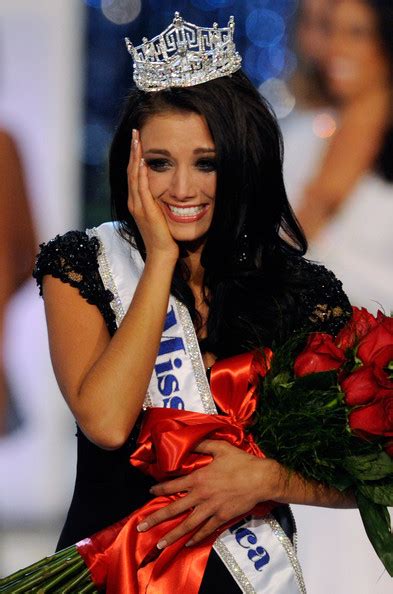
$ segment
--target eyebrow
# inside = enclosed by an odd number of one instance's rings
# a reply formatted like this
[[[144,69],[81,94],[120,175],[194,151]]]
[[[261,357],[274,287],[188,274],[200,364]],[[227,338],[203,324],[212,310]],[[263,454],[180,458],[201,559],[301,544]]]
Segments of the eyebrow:
[[[169,150],[158,148],[152,148],[145,151],[144,150],[144,154],[160,154],[166,156],[171,156],[171,154]],[[196,149],[192,152],[195,154],[199,154],[216,153],[216,152],[215,148],[205,147],[201,147]]]

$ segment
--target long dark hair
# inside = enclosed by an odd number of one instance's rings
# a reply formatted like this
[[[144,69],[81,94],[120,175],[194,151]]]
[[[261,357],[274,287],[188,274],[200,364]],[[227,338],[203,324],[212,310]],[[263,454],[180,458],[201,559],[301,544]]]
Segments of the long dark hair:
[[[374,11],[377,21],[378,35],[383,49],[389,61],[390,69],[391,94],[393,100],[393,4],[392,0],[362,0]],[[393,107],[390,114],[390,121],[386,130],[383,143],[375,164],[375,168],[378,173],[388,181],[393,182]]]
[[[223,77],[188,88],[174,88],[153,93],[132,90],[128,98],[110,150],[110,181],[113,219],[120,221],[122,235],[137,247],[141,254],[145,257],[145,246],[136,224],[127,208],[127,170],[132,128],[140,129],[148,118],[156,114],[171,111],[190,111],[202,115],[206,120],[215,144],[217,159],[217,186],[214,215],[200,260],[204,269],[204,286],[206,298],[209,303],[208,338],[203,347],[219,355],[235,353],[247,348],[263,335],[265,341],[276,333],[275,325],[278,318],[269,308],[273,300],[276,306],[280,298],[272,296],[283,283],[290,284],[292,280],[284,274],[285,264],[288,260],[301,257],[307,249],[306,241],[288,202],[282,176],[282,139],[278,125],[268,105],[242,72],[238,71],[234,75]],[[180,261],[174,273],[172,292],[187,305],[196,324],[198,320],[192,293],[187,284],[187,271]],[[270,313],[276,320],[269,320]],[[280,310],[286,309],[281,302]]]

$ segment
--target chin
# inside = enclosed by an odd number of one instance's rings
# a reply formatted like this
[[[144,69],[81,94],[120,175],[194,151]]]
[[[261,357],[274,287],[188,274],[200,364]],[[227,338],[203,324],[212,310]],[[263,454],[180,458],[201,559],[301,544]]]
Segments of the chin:
[[[167,219],[169,229],[174,240],[178,242],[191,243],[197,243],[206,238],[206,236],[210,226],[210,221],[204,221],[203,225],[195,223],[179,224],[174,223]]]
[[[193,244],[194,243],[198,243],[205,240],[207,232],[207,230],[202,232],[197,233],[187,232],[186,230],[182,231],[176,231],[171,229],[171,233],[173,238],[176,242]]]

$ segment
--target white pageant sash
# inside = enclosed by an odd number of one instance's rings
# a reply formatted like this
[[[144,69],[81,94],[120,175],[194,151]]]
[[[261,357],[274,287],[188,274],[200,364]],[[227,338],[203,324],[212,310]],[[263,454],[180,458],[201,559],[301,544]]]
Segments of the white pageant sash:
[[[214,548],[243,592],[247,594],[305,594],[306,590],[300,566],[296,556],[296,549],[277,521],[270,515],[263,518],[249,516],[222,533],[215,543]],[[166,407],[210,414],[217,412],[207,379],[206,373],[193,324],[186,306],[170,295],[164,329],[156,362],[143,407]],[[98,227],[87,231],[88,237],[96,237],[100,244],[98,256],[99,271],[105,287],[111,291],[114,297],[111,305],[116,317],[117,326],[119,326],[129,306],[143,270],[144,263],[138,251],[120,236],[115,223],[104,223]]]

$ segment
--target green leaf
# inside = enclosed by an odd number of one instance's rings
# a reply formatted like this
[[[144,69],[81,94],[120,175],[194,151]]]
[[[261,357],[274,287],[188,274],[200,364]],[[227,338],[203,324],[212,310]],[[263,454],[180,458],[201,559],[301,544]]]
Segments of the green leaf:
[[[358,489],[364,497],[378,504],[388,506],[393,506],[393,482],[386,485],[363,485],[358,487]]]
[[[342,492],[346,490],[353,485],[354,482],[352,477],[351,477],[347,474],[341,473],[338,471],[336,471],[336,475],[332,483],[332,487],[333,486],[337,489]]]
[[[364,497],[358,490],[356,496],[360,512],[367,535],[377,554],[381,560],[389,575],[393,577],[393,536],[390,525],[390,517],[386,507],[372,502]]]
[[[343,463],[343,467],[355,477],[360,480],[380,480],[391,475],[393,478],[393,460],[385,451],[382,451],[360,456],[349,456],[344,459]]]
[[[277,375],[273,378],[271,383],[274,388],[278,387],[287,389],[292,387],[293,383],[291,376],[288,372],[282,372]]]

